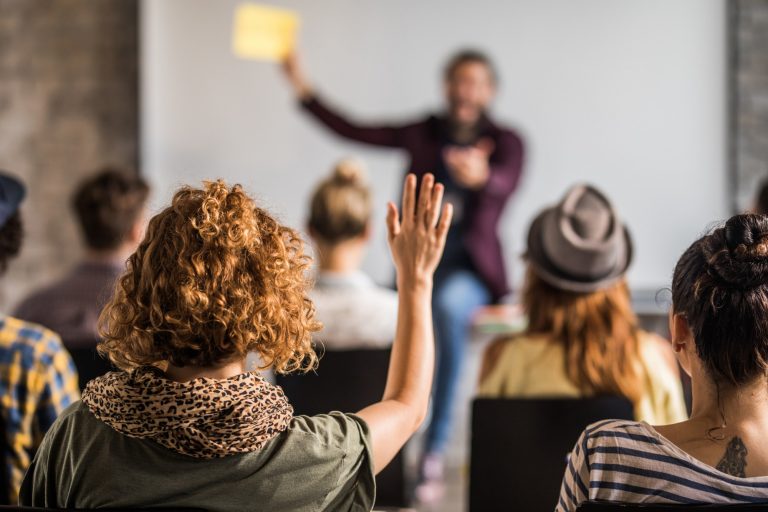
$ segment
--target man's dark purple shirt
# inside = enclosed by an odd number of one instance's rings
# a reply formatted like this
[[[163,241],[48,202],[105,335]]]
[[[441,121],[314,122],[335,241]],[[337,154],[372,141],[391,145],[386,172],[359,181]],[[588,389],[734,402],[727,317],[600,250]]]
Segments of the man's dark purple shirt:
[[[462,219],[459,225],[464,246],[474,268],[497,300],[508,292],[508,284],[501,245],[497,231],[499,222],[506,203],[517,187],[522,170],[524,147],[521,139],[513,130],[499,126],[484,116],[477,129],[477,140],[487,138],[493,141],[494,149],[490,156],[490,178],[482,189],[476,191],[464,190],[462,195],[464,199]],[[445,168],[443,157],[443,149],[451,143],[447,120],[434,115],[412,123],[386,126],[362,125],[351,121],[329,107],[315,96],[302,103],[303,107],[324,125],[342,137],[359,142],[377,146],[402,149],[408,152],[411,161],[408,170],[420,177],[428,172],[439,176]]]

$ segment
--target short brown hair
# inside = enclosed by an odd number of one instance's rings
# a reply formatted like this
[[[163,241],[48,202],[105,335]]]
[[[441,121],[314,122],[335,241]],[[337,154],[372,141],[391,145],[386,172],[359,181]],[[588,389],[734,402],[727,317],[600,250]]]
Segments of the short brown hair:
[[[744,214],[732,217],[724,224],[697,240],[683,253],[674,270],[672,288],[673,309],[675,313],[683,314],[692,332],[697,353],[715,382],[738,386],[747,384],[759,377],[764,377],[768,371],[768,217],[756,214]]]
[[[325,242],[334,244],[363,235],[372,215],[371,193],[366,181],[365,172],[361,163],[351,158],[338,163],[331,176],[320,183],[313,193],[310,205],[310,215],[308,224],[313,234]]]
[[[496,68],[491,59],[488,55],[481,51],[476,49],[463,49],[451,56],[444,67],[444,79],[448,80],[452,79],[457,69],[463,65],[469,63],[478,63],[484,65],[488,70],[492,80],[495,84],[498,80],[498,74]]]
[[[108,250],[119,248],[139,218],[145,205],[149,192],[148,184],[136,173],[115,168],[107,167],[82,183],[78,188],[73,199],[73,206],[79,221],[86,243],[91,249]]]
[[[100,320],[100,332],[104,340],[98,349],[117,366],[126,370],[142,365],[215,366],[245,357],[249,351],[258,351],[266,365],[283,372],[313,367],[317,360],[311,344],[311,335],[321,327],[314,317],[314,306],[307,295],[310,285],[307,273],[311,260],[304,252],[304,244],[296,231],[280,224],[266,211],[258,207],[238,184],[230,188],[222,180],[205,183],[202,189],[183,187],[174,195],[171,205],[150,220],[145,238],[128,261],[127,271],[119,280],[112,298],[103,311]]]

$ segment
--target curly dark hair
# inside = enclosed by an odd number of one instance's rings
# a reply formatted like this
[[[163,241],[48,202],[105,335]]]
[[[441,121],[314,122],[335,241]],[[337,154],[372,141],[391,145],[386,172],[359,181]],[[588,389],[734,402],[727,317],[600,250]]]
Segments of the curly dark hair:
[[[78,218],[86,243],[90,248],[98,250],[109,250],[118,248],[128,235],[141,214],[149,193],[149,186],[137,173],[110,167],[106,167],[80,185],[73,198],[73,207]]]
[[[229,188],[220,180],[206,183],[202,189],[183,187],[174,195],[171,205],[151,219],[144,239],[129,260],[126,272],[119,280],[112,298],[103,311],[100,320],[100,332],[104,339],[98,350],[119,367],[127,370],[142,365],[215,366],[243,358],[251,351],[259,351],[265,364],[282,373],[315,367],[317,361],[310,336],[322,326],[314,318],[315,308],[308,296],[310,280],[307,274],[311,260],[304,252],[304,243],[296,231],[282,225],[266,211],[258,207],[239,185]]]
[[[755,214],[743,214],[732,217],[724,224],[694,242],[680,258],[674,271],[672,289],[674,312],[685,316],[693,335],[697,353],[716,382],[739,386],[749,383],[768,372],[768,217]]]
[[[18,255],[21,249],[24,236],[24,231],[20,213],[18,210],[13,215],[9,217],[5,223],[0,229],[0,274],[4,273],[7,269],[10,260]]]

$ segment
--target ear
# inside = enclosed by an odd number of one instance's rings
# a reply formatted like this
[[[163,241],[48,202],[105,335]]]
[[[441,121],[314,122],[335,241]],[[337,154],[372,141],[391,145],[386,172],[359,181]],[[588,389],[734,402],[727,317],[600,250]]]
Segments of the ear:
[[[691,360],[695,352],[695,342],[687,318],[682,314],[670,310],[669,315],[669,326],[671,337],[672,347],[680,364],[690,376]]]

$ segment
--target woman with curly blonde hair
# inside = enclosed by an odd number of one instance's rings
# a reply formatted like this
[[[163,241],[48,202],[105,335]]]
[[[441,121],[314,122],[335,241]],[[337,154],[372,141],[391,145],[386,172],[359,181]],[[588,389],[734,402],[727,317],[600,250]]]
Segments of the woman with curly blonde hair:
[[[311,369],[317,364],[311,335],[320,329],[308,291],[308,258],[298,233],[278,222],[236,186],[229,188],[221,181],[206,183],[203,189],[184,187],[175,194],[171,205],[151,220],[144,240],[128,261],[127,268],[101,318],[103,341],[99,349],[121,370],[90,381],[80,401],[64,412],[48,433],[24,481],[21,502],[26,505],[67,508],[136,507],[190,507],[221,511],[258,509],[276,511],[371,510],[375,498],[373,475],[385,467],[425,418],[434,360],[430,302],[433,272],[441,256],[451,216],[450,206],[441,210],[443,188],[430,175],[424,178],[417,198],[415,177],[409,176],[404,187],[402,221],[396,207],[390,203],[387,219],[389,241],[396,267],[400,301],[397,330],[384,399],[354,414],[335,413],[313,417],[295,416],[280,388],[268,384],[258,373],[245,371],[246,353],[256,350],[266,365],[281,373]]]

